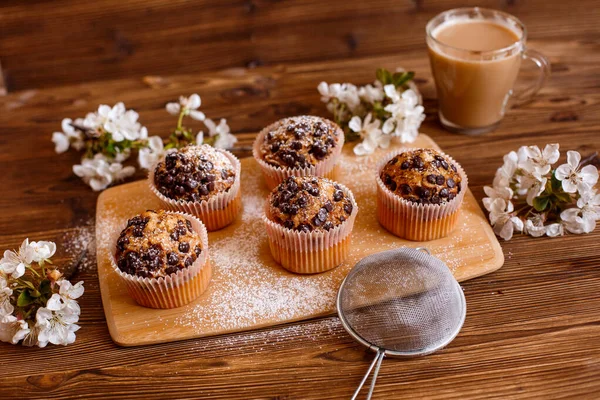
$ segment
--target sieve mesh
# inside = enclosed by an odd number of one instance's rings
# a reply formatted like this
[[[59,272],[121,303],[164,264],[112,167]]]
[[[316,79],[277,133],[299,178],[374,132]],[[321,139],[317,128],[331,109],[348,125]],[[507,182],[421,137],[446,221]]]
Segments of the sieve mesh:
[[[466,310],[464,294],[448,268],[442,261],[418,249],[403,248],[370,255],[361,260],[350,272],[341,286],[338,299],[338,312],[345,327],[353,336],[364,344],[390,355],[409,356],[427,354],[445,346],[456,336],[464,321]]]

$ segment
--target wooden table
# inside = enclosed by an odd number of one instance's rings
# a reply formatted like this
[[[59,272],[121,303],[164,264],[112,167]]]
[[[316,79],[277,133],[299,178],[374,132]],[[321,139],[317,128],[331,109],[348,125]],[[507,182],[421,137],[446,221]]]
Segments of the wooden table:
[[[71,166],[79,160],[75,153],[55,155],[50,138],[63,117],[79,117],[101,104],[121,101],[137,110],[152,134],[168,135],[174,121],[162,108],[180,94],[201,93],[203,110],[212,117],[226,117],[242,146],[248,146],[259,128],[281,117],[303,113],[328,115],[315,88],[320,81],[370,83],[376,68],[402,66],[417,72],[417,81],[424,94],[427,118],[421,128],[466,168],[474,195],[481,199],[483,186],[490,183],[504,153],[523,145],[560,142],[562,150],[574,149],[586,154],[600,150],[600,8],[595,1],[477,1],[519,16],[529,28],[530,46],[548,55],[554,76],[533,103],[510,111],[497,131],[481,137],[454,136],[440,128],[424,42],[424,23],[438,12],[457,6],[456,0],[418,1],[269,2],[265,0],[198,2],[156,0],[79,2],[65,0],[48,2],[6,1],[0,8],[0,55],[8,94],[0,99],[0,160],[2,183],[0,194],[0,249],[15,248],[24,238],[54,240],[59,245],[58,261],[71,270],[85,250],[85,238],[91,235],[97,195],[72,174]],[[469,309],[463,331],[448,348],[426,358],[386,361],[382,366],[375,398],[463,399],[467,398],[538,399],[563,398],[600,398],[600,228],[591,234],[536,239],[520,235],[502,245],[507,262],[499,272],[463,283]],[[0,398],[95,398],[328,399],[349,398],[373,356],[348,336],[335,317],[240,334],[137,348],[119,348],[110,339],[104,317],[94,264],[82,262],[71,279],[85,281],[80,330],[75,343],[67,347],[48,346],[45,350],[0,344]]]

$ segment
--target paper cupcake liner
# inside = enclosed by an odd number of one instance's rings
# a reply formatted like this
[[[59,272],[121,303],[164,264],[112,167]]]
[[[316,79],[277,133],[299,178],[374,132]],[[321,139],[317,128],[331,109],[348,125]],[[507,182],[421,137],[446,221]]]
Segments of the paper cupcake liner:
[[[232,164],[235,170],[235,178],[233,184],[228,191],[219,193],[205,200],[199,202],[170,199],[161,193],[156,187],[154,183],[154,172],[155,168],[150,169],[148,177],[148,183],[152,191],[160,200],[164,208],[173,211],[179,211],[197,216],[204,224],[209,232],[221,229],[230,224],[235,220],[240,211],[242,206],[240,185],[241,185],[241,165],[238,159],[231,153],[225,150],[220,149],[216,149],[228,158]]]
[[[345,138],[342,130],[338,126],[336,134],[340,139],[329,155],[315,165],[303,168],[285,168],[271,165],[263,160],[260,151],[260,147],[263,142],[265,135],[276,125],[281,121],[278,121],[271,124],[260,131],[253,145],[253,156],[260,166],[267,185],[270,190],[274,188],[289,177],[294,176],[302,177],[305,176],[318,176],[334,180],[337,172],[335,166],[342,152]]]
[[[121,231],[126,227],[126,222],[118,231],[111,245],[112,250],[110,259],[113,269],[125,283],[129,294],[139,305],[152,308],[166,309],[180,307],[198,298],[207,288],[210,282],[212,274],[212,268],[208,253],[208,238],[206,229],[203,223],[192,215],[178,212],[171,212],[185,218],[191,222],[193,230],[200,235],[202,247],[202,253],[191,266],[178,271],[165,277],[155,278],[144,278],[128,274],[120,270],[116,263],[116,242]]]
[[[391,152],[379,162],[377,169],[377,214],[378,220],[383,227],[395,235],[401,238],[416,241],[429,241],[447,236],[452,230],[456,224],[464,196],[468,188],[468,179],[462,167],[453,158],[442,152],[440,154],[448,158],[456,167],[461,179],[461,189],[455,198],[445,204],[416,204],[404,199],[390,191],[380,178],[381,171],[387,162],[395,156],[402,153],[417,150],[412,148],[408,148]]]
[[[358,210],[356,202],[353,195],[348,188],[340,184],[346,195],[350,197],[353,207],[353,211],[346,221],[329,231],[315,232],[300,232],[286,228],[270,219],[269,210],[269,204],[266,204],[263,219],[265,223],[271,252],[274,259],[283,267],[292,272],[300,274],[311,274],[323,272],[334,268],[341,264],[347,257],[350,248],[351,234]]]

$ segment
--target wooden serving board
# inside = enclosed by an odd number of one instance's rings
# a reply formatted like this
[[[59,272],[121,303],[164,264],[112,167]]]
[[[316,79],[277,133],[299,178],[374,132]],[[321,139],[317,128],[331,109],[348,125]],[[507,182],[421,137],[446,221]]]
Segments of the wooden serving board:
[[[268,190],[263,181],[258,164],[251,158],[242,159],[242,178],[243,212],[231,226],[209,234],[209,251],[214,267],[214,274],[209,289],[195,302],[177,309],[157,310],[138,306],[128,295],[126,289],[112,269],[109,260],[109,247],[118,233],[118,229],[127,219],[144,210],[159,208],[159,203],[143,180],[105,190],[98,198],[96,224],[98,271],[103,304],[110,333],[116,343],[123,346],[145,345],[249,330],[331,314],[335,312],[335,297],[341,282],[353,265],[366,255],[403,246],[427,246],[432,254],[445,261],[459,282],[495,271],[502,266],[504,259],[501,248],[476,200],[470,191],[466,195],[457,227],[449,237],[429,242],[410,242],[393,236],[381,227],[376,218],[376,202],[375,165],[378,159],[390,150],[381,150],[368,157],[359,158],[353,155],[351,146],[346,146],[339,167],[338,179],[352,190],[358,203],[359,211],[353,232],[352,247],[347,261],[336,269],[317,275],[296,275],[288,272],[275,263],[271,256],[261,216]],[[438,147],[429,136],[421,135],[411,147]]]

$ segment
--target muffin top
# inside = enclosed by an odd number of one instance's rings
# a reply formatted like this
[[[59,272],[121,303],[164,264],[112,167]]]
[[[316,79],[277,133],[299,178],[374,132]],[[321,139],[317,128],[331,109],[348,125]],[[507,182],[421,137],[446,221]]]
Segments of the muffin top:
[[[153,278],[164,277],[190,266],[201,255],[202,247],[200,235],[192,229],[191,222],[180,215],[159,211],[149,210],[128,220],[127,226],[121,233],[117,241],[116,260],[119,269],[128,274],[146,278]]]
[[[282,225],[286,228],[302,232],[321,231],[328,231],[346,221],[353,211],[353,204],[348,194],[336,183],[327,179],[313,176],[305,177],[290,177],[275,188],[268,197],[270,219]]]
[[[397,195],[409,201],[419,204],[442,204],[454,199],[461,189],[461,178],[456,167],[447,157],[432,149],[418,149],[398,154],[385,164],[379,176],[387,188]]]
[[[236,171],[232,163],[226,156],[209,145],[190,145],[176,151],[168,152],[164,160],[156,166],[154,177],[154,183],[159,192],[170,199],[199,202],[207,199],[216,194],[228,191],[234,183]]]
[[[260,157],[267,163],[275,167],[290,168],[305,168],[316,164],[331,154],[333,148],[340,145],[341,129],[334,123],[326,119],[314,116],[298,116],[280,120],[270,126],[269,130],[264,136],[263,141],[260,145]]]

